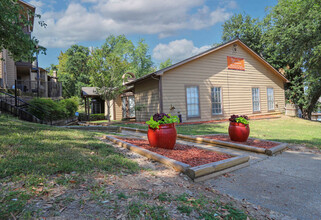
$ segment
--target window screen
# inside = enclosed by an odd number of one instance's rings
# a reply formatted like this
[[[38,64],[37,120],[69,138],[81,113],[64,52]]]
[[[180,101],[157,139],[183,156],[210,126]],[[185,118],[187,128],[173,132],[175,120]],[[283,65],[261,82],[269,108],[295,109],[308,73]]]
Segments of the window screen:
[[[189,86],[191,87],[186,87],[186,91],[187,107],[187,116],[190,117],[198,117],[200,116],[199,105],[199,94],[198,87],[196,86]]]
[[[273,88],[267,88],[267,98],[268,106],[268,110],[274,110],[274,92]]]
[[[259,88],[252,88],[252,98],[253,112],[257,112],[260,111],[260,101]]]
[[[212,109],[212,115],[215,115],[222,114],[222,103],[221,92],[221,88],[219,87],[212,87],[211,89],[211,93]]]

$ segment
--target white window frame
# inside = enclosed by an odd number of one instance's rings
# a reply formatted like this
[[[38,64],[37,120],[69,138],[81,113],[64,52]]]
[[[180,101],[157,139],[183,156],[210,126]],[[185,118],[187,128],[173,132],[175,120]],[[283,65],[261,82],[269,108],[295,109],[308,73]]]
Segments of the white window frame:
[[[127,97],[123,97],[121,98],[122,102],[122,118],[127,118]]]
[[[253,87],[252,90],[252,108],[253,112],[259,112],[261,111],[260,100],[260,89],[257,87]],[[258,106],[258,109],[254,108],[257,106]]]
[[[195,85],[196,86],[193,85],[189,86],[185,86],[186,98],[186,112],[187,118],[199,118],[200,116],[200,100],[199,87]],[[193,93],[195,91],[197,92],[193,95],[197,94],[197,97],[192,97]],[[195,90],[193,91],[188,89],[197,89]],[[196,112],[193,111],[197,111],[197,115]],[[195,107],[196,105],[196,109]]]
[[[223,111],[222,110],[222,89],[221,87],[217,87],[215,86],[211,88],[211,111],[213,116],[218,115],[222,115]],[[220,108],[219,109],[214,107],[216,105],[214,104],[219,104]],[[215,98],[219,97],[219,101],[215,100]],[[214,110],[220,110],[220,112],[214,112]],[[215,91],[215,89],[216,89],[218,90]],[[216,95],[215,93],[216,92]]]
[[[274,99],[274,88],[270,87],[268,88],[267,89],[267,103],[268,111],[272,111],[275,110]],[[272,91],[272,98],[270,95],[271,93],[269,93],[269,90]]]

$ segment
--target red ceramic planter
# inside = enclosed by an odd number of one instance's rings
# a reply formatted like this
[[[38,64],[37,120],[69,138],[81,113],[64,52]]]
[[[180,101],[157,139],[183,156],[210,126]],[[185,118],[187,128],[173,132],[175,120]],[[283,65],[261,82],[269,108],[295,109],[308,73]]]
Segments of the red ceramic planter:
[[[176,128],[174,123],[170,124],[164,124],[159,126],[159,129],[153,129],[149,127],[147,136],[150,144],[150,146],[155,147],[170,149],[173,149],[175,145],[177,136]]]
[[[229,135],[231,140],[234,141],[242,142],[246,142],[249,136],[250,130],[249,125],[245,125],[241,123],[231,122],[230,121],[229,131]]]

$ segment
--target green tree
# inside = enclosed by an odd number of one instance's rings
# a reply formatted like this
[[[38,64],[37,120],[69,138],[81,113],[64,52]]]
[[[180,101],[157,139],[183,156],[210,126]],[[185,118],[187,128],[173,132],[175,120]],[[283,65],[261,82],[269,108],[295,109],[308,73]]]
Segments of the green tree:
[[[155,71],[155,68],[153,67],[153,63],[151,59],[151,55],[148,54],[148,49],[149,49],[148,45],[144,42],[144,39],[141,39],[136,47],[133,52],[133,59],[130,65],[130,71],[136,74],[136,78],[138,78],[147,74]]]
[[[162,69],[172,65],[172,62],[170,58],[165,61],[160,63],[159,68],[160,69]]]
[[[110,110],[112,106],[110,101],[113,100],[122,93],[124,88],[122,84],[122,76],[125,72],[128,69],[129,65],[125,58],[121,56],[112,50],[111,46],[108,41],[100,48],[95,48],[92,52],[91,58],[88,63],[90,68],[91,80],[92,84],[97,88],[97,93],[101,96],[103,100],[107,101],[107,118],[110,122]]]
[[[90,86],[90,78],[89,71],[87,63],[89,59],[89,49],[86,47],[78,45],[72,45],[65,53],[61,52],[58,58],[60,63],[57,65],[58,71],[58,75],[59,79],[62,83],[63,91],[63,97],[80,96],[81,87]]]
[[[262,25],[259,19],[254,19],[252,18],[248,15],[241,14],[237,14],[233,16],[222,25],[223,29],[223,33],[222,38],[223,41],[228,41],[237,38],[241,39],[244,43],[257,53],[260,54],[263,52],[262,37]]]
[[[272,50],[287,63],[284,67],[287,77],[290,81],[289,90],[287,93],[289,100],[298,105],[302,112],[304,118],[311,119],[311,114],[321,94],[321,12],[321,5],[320,1],[314,0],[280,0],[276,6],[272,9],[266,18],[267,29],[265,32],[265,41],[268,46],[267,49]]]
[[[2,0],[0,3],[0,51],[6,49],[10,51],[10,54],[14,60],[30,60],[32,56],[35,52],[41,52],[45,53],[46,49],[43,47],[37,47],[39,41],[34,37],[32,37],[24,32],[23,27],[25,27],[32,24],[27,17],[32,17],[32,16],[40,18],[40,15],[33,13],[30,9],[22,7],[18,0]],[[38,23],[42,26],[46,25],[42,20]]]
[[[149,73],[154,71],[153,64],[151,57],[148,53],[148,49],[149,49],[148,45],[144,41],[142,38],[138,43],[136,48],[132,41],[127,39],[124,35],[115,36],[111,35],[107,37],[106,42],[102,45],[109,49],[108,50],[117,55],[123,58],[129,65],[127,71],[135,73],[136,78],[138,78]]]

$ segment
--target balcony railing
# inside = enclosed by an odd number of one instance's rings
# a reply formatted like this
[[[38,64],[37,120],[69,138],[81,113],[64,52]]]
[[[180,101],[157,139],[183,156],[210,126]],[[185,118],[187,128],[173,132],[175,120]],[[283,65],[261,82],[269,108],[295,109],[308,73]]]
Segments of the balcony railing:
[[[62,86],[61,82],[45,81],[34,81],[16,80],[15,85],[15,86],[17,90],[17,95],[20,96],[44,97],[57,98],[62,96]]]

